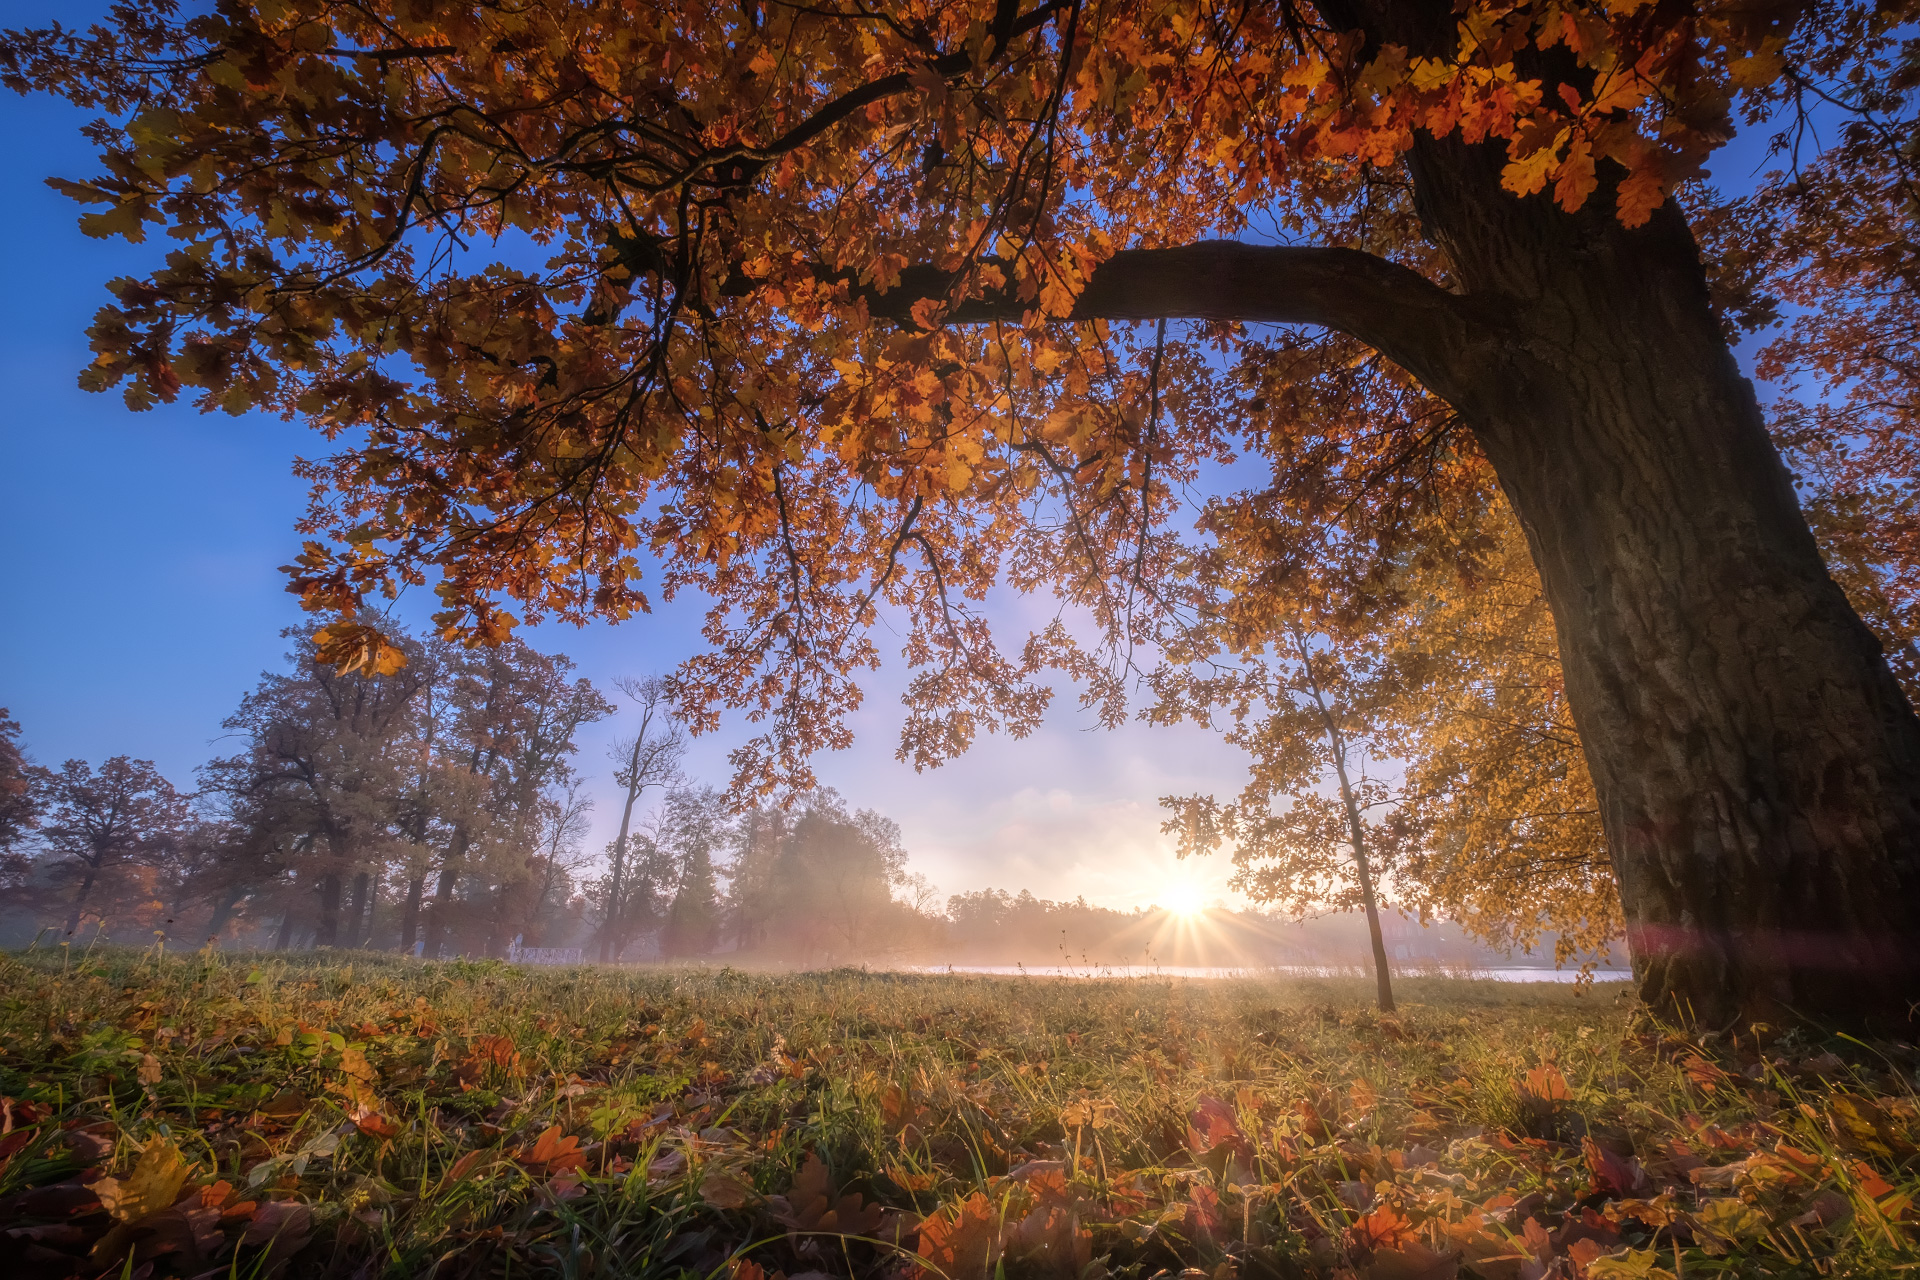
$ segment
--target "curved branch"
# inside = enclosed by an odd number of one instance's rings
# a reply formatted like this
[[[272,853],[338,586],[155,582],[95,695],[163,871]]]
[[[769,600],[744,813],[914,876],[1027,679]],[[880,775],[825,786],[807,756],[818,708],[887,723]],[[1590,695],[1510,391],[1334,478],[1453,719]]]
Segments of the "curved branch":
[[[1345,248],[1248,245],[1230,241],[1208,241],[1174,248],[1122,250],[1094,269],[1069,318],[1138,321],[1181,319],[1318,325],[1348,333],[1393,359],[1444,397],[1458,378],[1460,363],[1489,336],[1465,299],[1443,289],[1412,270],[1369,253]],[[911,324],[913,304],[926,299],[946,300],[956,279],[927,265],[903,270],[898,284],[884,293],[857,287],[872,316]],[[945,323],[961,324],[1018,319],[1033,306],[1008,289],[964,300],[945,313]]]

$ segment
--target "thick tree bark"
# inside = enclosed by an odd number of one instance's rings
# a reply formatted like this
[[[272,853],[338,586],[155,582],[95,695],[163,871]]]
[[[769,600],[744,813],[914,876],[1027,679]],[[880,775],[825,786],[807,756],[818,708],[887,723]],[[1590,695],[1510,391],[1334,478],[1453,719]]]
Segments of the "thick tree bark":
[[[221,893],[217,900],[206,930],[209,942],[217,942],[239,902],[247,896],[247,888],[243,885],[236,885]]]
[[[432,908],[427,917],[427,941],[424,950],[427,958],[440,960],[447,945],[453,900],[462,861],[469,842],[467,832],[463,828],[456,832],[454,843],[438,876]]]
[[[1500,338],[1456,370],[1421,372],[1470,422],[1523,523],[1555,617],[1568,691],[1602,810],[1643,995],[1662,1012],[1711,1024],[1786,1016],[1887,1023],[1906,1021],[1920,965],[1920,727],[1872,636],[1826,571],[1756,402],[1712,316],[1697,251],[1681,214],[1669,204],[1638,230],[1619,226],[1605,190],[1577,216],[1499,191],[1496,151],[1427,141],[1413,153],[1420,212]]]

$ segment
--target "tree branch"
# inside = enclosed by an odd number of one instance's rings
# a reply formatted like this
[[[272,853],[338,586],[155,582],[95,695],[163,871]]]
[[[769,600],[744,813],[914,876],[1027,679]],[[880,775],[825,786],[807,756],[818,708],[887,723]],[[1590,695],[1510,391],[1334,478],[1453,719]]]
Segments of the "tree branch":
[[[1209,241],[1175,248],[1121,250],[1094,270],[1070,318],[1136,321],[1183,319],[1318,325],[1348,333],[1382,352],[1441,394],[1459,378],[1448,374],[1486,334],[1466,301],[1407,268],[1363,251],[1340,248],[1248,245],[1229,241]],[[903,270],[898,285],[884,292],[857,286],[853,293],[866,299],[871,316],[911,324],[914,303],[948,298],[956,277],[928,265]],[[966,324],[1020,318],[1032,305],[1008,289],[963,301],[946,313],[945,323]]]

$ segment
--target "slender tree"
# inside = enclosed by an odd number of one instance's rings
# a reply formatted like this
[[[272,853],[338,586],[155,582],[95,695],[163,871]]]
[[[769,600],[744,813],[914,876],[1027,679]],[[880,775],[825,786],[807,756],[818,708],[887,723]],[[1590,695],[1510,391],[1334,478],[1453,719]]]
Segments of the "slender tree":
[[[634,911],[635,906],[650,907],[655,886],[647,875],[646,858],[638,857],[629,842],[635,806],[648,788],[666,789],[680,781],[680,763],[685,753],[684,733],[671,716],[668,684],[658,677],[636,678],[624,677],[615,684],[638,711],[638,723],[631,737],[616,742],[611,753],[617,765],[614,777],[623,792],[620,826],[610,850],[598,954],[602,963],[617,959],[636,925],[644,925],[651,910]]]
[[[718,942],[721,920],[716,856],[729,844],[733,826],[726,797],[710,787],[680,787],[669,793],[663,805],[657,838],[661,847],[673,860],[677,878],[661,931],[661,952],[667,958],[694,958],[709,954]]]
[[[1390,811],[1399,794],[1368,769],[1391,723],[1384,714],[1393,702],[1393,675],[1380,645],[1338,644],[1295,624],[1276,650],[1209,681],[1170,679],[1163,686],[1162,717],[1178,705],[1205,720],[1216,703],[1230,707],[1228,739],[1247,748],[1250,758],[1249,780],[1236,802],[1222,806],[1209,796],[1163,796],[1161,804],[1177,813],[1162,828],[1178,838],[1181,856],[1210,852],[1226,842],[1234,845],[1235,886],[1257,902],[1277,903],[1295,913],[1360,908],[1366,921],[1379,1008],[1395,1010],[1390,966],[1379,917],[1381,881],[1405,843],[1402,818]]]

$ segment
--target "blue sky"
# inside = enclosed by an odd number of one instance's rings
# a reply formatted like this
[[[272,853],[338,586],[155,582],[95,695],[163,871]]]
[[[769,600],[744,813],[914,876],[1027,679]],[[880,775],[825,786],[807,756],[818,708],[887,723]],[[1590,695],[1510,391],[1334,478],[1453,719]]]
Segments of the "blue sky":
[[[191,786],[194,767],[222,749],[220,723],[264,669],[281,664],[280,630],[302,618],[276,568],[292,559],[305,488],[288,473],[291,459],[322,442],[301,426],[265,416],[202,415],[182,403],[135,415],[113,394],[82,393],[75,380],[90,358],[84,332],[110,278],[147,269],[167,244],[90,240],[76,229],[78,206],[44,186],[45,176],[88,177],[96,168],[78,129],[88,115],[51,100],[2,94],[0,116],[11,159],[0,171],[0,231],[13,259],[0,284],[0,605],[0,702],[22,723],[27,750],[41,762],[126,754],[153,759],[180,786]],[[856,804],[876,807],[901,823],[914,866],[947,892],[991,886],[1129,907],[1153,901],[1173,882],[1228,900],[1224,859],[1179,865],[1159,832],[1158,795],[1207,788],[1238,790],[1238,756],[1196,729],[1097,731],[1065,690],[1043,730],[1023,743],[988,737],[964,761],[921,775],[893,760],[903,674],[897,662],[871,682],[851,750],[821,760],[819,774]],[[619,627],[547,625],[521,633],[537,648],[568,653],[603,688],[621,674],[667,670],[697,644],[698,604],[687,600]],[[578,763],[599,794],[597,848],[618,821],[605,748],[621,727],[614,721],[589,728]],[[726,780],[725,752],[741,736],[736,725],[696,742],[691,768],[708,781]],[[9,6],[8,23],[37,24],[48,17],[18,4]]]

